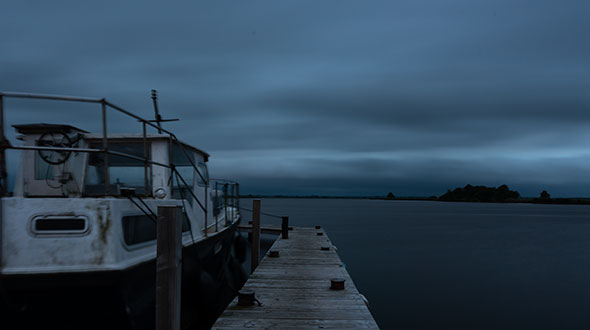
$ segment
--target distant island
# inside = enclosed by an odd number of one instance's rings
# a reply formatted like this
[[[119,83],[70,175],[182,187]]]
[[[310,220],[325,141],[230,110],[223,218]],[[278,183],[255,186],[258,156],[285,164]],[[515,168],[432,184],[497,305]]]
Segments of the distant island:
[[[520,194],[516,191],[511,191],[507,185],[502,185],[496,188],[483,186],[473,186],[469,184],[462,188],[457,188],[452,191],[449,190],[437,199],[441,201],[451,201],[474,202],[512,202],[516,201],[520,198]]]
[[[436,199],[439,201],[464,202],[484,202],[507,203],[525,203],[548,204],[559,204],[582,205],[586,205],[590,204],[590,199],[586,198],[551,198],[551,196],[545,189],[540,193],[539,197],[535,198],[527,197],[523,198],[517,191],[511,191],[507,185],[502,185],[496,188],[492,187],[478,186],[473,186],[469,184],[462,188],[457,188],[452,191],[450,190]]]

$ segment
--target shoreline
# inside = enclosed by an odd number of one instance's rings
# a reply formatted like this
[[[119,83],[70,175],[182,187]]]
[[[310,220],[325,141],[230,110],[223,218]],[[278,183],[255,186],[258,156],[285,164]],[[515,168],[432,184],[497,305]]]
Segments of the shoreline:
[[[276,195],[252,195],[251,194],[238,196],[242,199],[253,198],[278,199],[342,199],[375,200],[408,201],[427,201],[448,202],[477,203],[518,203],[541,204],[568,205],[590,205],[590,198],[574,197],[576,198],[550,198],[548,199],[532,198],[525,197],[514,200],[509,200],[500,202],[496,201],[492,202],[476,200],[442,200],[434,196],[430,197],[401,197],[389,198],[377,196],[324,196],[314,195],[304,196]]]

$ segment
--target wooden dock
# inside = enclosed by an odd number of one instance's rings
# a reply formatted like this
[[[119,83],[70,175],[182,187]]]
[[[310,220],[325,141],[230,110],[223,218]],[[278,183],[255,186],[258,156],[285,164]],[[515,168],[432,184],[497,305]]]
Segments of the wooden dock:
[[[279,257],[265,256],[241,291],[254,291],[256,297],[262,305],[239,306],[237,297],[226,309],[214,325],[212,329],[242,329],[246,328],[263,329],[379,329],[369,310],[362,295],[358,291],[328,237],[322,229],[294,227],[289,233],[289,239],[278,238],[269,251],[278,251]],[[331,279],[345,279],[343,290],[331,290]]]

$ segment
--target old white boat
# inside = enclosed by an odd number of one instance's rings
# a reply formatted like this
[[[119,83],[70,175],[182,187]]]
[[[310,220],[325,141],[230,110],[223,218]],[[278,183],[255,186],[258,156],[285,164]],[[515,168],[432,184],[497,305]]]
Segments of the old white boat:
[[[143,119],[103,99],[15,93],[0,93],[0,187],[1,191],[0,234],[0,269],[1,323],[18,322],[18,327],[71,328],[152,328],[154,321],[156,234],[156,215],[158,205],[178,205],[182,207],[183,221],[182,301],[183,311],[182,328],[208,327],[245,279],[240,263],[244,261],[243,248],[236,248],[236,244],[243,245],[236,231],[240,216],[237,197],[240,185],[229,181],[213,181],[208,177],[207,163],[209,156],[206,152],[181,141],[171,132],[162,128],[155,98],[156,121]],[[4,116],[9,98],[21,98],[96,103],[102,117],[102,132],[94,134],[70,125],[60,124],[30,124],[14,125],[21,143],[11,143],[5,138]],[[107,117],[110,111],[122,113],[143,127],[143,134],[108,134]],[[21,149],[21,164],[15,180],[13,193],[7,190],[6,149]]]

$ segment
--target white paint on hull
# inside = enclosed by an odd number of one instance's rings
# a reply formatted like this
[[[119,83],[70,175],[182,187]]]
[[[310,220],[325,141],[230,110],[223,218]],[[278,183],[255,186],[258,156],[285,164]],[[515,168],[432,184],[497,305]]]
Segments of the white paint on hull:
[[[2,273],[5,275],[103,271],[122,270],[156,258],[156,240],[129,246],[125,243],[122,222],[122,217],[126,215],[143,215],[141,211],[126,198],[32,198],[11,197],[3,199],[3,226]],[[63,234],[54,234],[38,235],[32,231],[32,220],[39,216],[80,216],[88,219],[89,227],[86,233],[73,235]],[[183,245],[187,246],[207,238],[203,233],[203,218],[199,219],[191,219],[192,235],[188,232],[183,233]],[[182,205],[181,200],[165,200],[145,199],[146,204],[156,213],[158,205]],[[225,222],[222,218],[218,223],[220,231],[226,229]],[[238,215],[232,221],[237,221]]]

